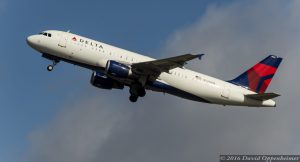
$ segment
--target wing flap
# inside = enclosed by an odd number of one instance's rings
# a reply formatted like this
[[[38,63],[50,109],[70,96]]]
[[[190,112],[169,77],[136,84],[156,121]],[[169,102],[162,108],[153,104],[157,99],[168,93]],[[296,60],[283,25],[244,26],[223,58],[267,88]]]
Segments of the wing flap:
[[[262,101],[272,99],[277,97],[281,95],[274,93],[262,93],[260,94],[249,94],[245,95],[246,97],[257,100],[261,100]]]

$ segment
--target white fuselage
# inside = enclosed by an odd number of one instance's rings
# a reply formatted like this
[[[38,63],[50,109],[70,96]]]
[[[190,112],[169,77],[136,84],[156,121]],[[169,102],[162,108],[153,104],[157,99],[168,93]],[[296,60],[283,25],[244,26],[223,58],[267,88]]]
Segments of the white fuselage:
[[[108,60],[114,60],[129,65],[135,63],[155,60],[155,59],[132,52],[119,48],[97,41],[86,38],[72,33],[52,30],[46,32],[51,33],[51,37],[42,35],[36,35],[30,36],[27,40],[30,46],[42,53],[60,58],[65,61],[84,66],[93,70],[101,70],[103,73]],[[235,85],[194,71],[183,68],[174,68],[167,73],[163,71],[155,81],[176,89],[185,94],[189,94],[188,97],[183,97],[189,99],[189,96],[199,97],[210,103],[225,105],[235,105],[261,107],[273,107],[276,105],[274,100],[269,100],[261,101],[247,98],[243,95],[248,94],[256,94],[253,92],[240,86]],[[152,85],[146,85],[148,89],[151,89],[157,91],[166,92],[162,89],[158,89]],[[182,97],[181,95],[176,95],[177,90],[172,94]],[[191,100],[197,100],[196,98]]]

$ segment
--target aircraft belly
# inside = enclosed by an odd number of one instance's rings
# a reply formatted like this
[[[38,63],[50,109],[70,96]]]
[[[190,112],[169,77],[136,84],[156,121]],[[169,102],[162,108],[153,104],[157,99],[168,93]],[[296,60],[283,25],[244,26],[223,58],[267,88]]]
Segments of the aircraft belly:
[[[166,83],[163,81],[157,80],[147,85],[147,89],[148,88],[154,91],[162,92],[170,94],[183,98],[195,101],[202,102],[210,103],[211,102],[205,99],[188,92],[185,91],[176,87],[172,86],[167,83]]]

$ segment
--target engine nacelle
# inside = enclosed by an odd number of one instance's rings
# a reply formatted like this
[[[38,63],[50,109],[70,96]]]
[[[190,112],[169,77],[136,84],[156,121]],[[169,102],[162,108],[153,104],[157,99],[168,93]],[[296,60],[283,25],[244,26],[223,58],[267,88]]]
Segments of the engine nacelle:
[[[123,89],[124,87],[124,85],[108,77],[104,74],[99,72],[93,72],[91,78],[90,82],[93,86],[104,89],[114,89],[112,88],[119,89]]]
[[[106,74],[109,75],[120,78],[127,78],[131,75],[132,71],[131,73],[131,68],[128,66],[119,62],[113,61],[114,60],[110,60],[108,61],[107,62],[106,67],[105,71],[106,69]]]

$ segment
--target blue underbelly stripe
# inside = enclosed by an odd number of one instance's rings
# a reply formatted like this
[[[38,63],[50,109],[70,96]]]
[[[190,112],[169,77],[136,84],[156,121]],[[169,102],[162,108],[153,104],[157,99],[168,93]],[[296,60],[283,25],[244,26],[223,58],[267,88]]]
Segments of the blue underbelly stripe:
[[[155,81],[149,84],[148,85],[153,88],[158,90],[159,91],[160,91],[174,95],[180,97],[191,100],[201,102],[210,103],[210,102],[202,98],[192,94],[179,89],[171,86],[167,84],[157,81]]]

